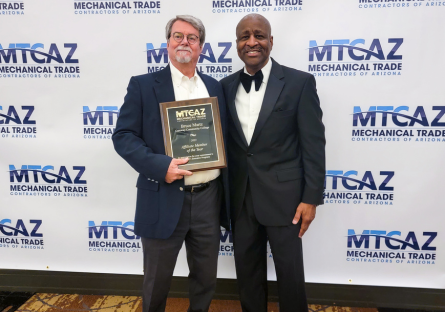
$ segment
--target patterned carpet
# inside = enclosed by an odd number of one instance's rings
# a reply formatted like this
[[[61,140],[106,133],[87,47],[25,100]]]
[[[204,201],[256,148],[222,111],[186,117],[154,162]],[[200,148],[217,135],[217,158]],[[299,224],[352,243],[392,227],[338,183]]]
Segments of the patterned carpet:
[[[48,294],[39,293],[34,295],[17,309],[9,309],[6,307],[2,312],[9,312],[13,311],[24,312],[45,312],[68,311],[117,312],[142,312],[142,304],[141,297],[131,296],[108,296],[86,295],[70,295]],[[310,305],[308,309],[312,312],[377,312],[377,309],[367,308],[357,308],[315,305]],[[213,300],[211,305],[210,312],[241,312],[240,301],[224,300]],[[188,299],[169,298],[168,300],[166,312],[186,312],[188,305]],[[269,303],[268,312],[279,312],[277,303]]]

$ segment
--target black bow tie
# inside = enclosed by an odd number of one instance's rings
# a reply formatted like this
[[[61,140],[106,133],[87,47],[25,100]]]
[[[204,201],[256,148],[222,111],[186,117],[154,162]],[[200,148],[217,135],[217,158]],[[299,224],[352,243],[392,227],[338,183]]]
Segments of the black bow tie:
[[[256,75],[251,76],[243,72],[242,74],[241,72],[240,80],[247,94],[248,93],[249,93],[251,89],[252,81],[255,81],[255,91],[258,91],[261,85],[263,78],[263,74],[261,70],[259,70],[259,71],[254,74]]]

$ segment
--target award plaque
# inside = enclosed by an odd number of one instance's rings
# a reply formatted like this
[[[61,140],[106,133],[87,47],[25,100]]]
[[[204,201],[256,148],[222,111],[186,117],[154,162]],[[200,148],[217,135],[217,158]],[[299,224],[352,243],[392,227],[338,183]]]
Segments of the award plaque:
[[[224,146],[218,102],[216,97],[160,103],[160,109],[166,155],[176,158],[189,158],[189,163],[180,166],[181,169],[192,171],[198,171],[222,168],[226,167],[226,158]]]

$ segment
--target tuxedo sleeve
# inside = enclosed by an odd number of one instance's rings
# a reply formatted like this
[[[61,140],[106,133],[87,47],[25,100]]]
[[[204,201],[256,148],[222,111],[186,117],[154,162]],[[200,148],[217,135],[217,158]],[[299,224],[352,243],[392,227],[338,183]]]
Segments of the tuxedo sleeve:
[[[322,120],[322,112],[319,99],[317,94],[315,78],[311,74],[306,80],[300,99],[298,107],[298,127],[303,163],[305,185],[302,200],[303,203],[318,205],[323,204],[323,198],[325,174],[325,129]]]
[[[147,178],[153,179],[157,181],[164,181],[168,168],[171,162],[172,158],[163,154],[156,154],[143,138],[143,111],[141,89],[139,82],[136,77],[132,77],[130,80],[124,102],[121,108],[115,131],[112,137],[114,147],[118,154],[128,162],[138,173],[142,174]]]

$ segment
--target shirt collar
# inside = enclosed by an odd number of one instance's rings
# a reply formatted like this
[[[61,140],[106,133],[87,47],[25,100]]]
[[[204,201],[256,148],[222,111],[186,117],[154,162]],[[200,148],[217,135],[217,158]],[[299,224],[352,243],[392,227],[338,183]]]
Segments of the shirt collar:
[[[197,87],[198,74],[197,76],[197,74],[196,67],[195,70],[194,76],[189,79],[188,77],[183,74],[171,63],[170,62],[171,71],[172,81],[175,86],[179,86],[181,85],[183,81],[187,81],[194,82]]]
[[[272,64],[271,58],[269,58],[267,63],[266,64],[261,70],[263,74],[263,83],[267,84],[269,77],[271,72]],[[244,69],[244,73],[248,74],[248,75],[252,76],[247,71],[245,66]]]

